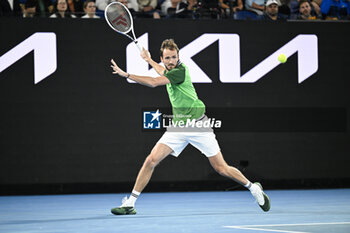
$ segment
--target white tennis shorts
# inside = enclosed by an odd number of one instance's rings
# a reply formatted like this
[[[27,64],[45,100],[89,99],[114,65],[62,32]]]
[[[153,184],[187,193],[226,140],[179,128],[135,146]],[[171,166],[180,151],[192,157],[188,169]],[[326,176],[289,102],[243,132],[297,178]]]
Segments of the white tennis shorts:
[[[192,145],[203,153],[207,157],[211,157],[216,155],[219,153],[220,149],[219,145],[213,132],[165,132],[157,143],[161,143],[166,145],[170,147],[173,151],[171,155],[178,157],[188,144]]]

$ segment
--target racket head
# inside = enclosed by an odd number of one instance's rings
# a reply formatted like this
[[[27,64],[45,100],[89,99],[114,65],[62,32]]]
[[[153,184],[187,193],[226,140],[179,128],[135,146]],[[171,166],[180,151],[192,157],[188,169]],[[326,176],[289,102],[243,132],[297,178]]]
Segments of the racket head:
[[[126,6],[119,2],[112,2],[106,7],[105,12],[105,18],[108,24],[111,28],[117,32],[125,35],[132,30],[133,30],[133,20],[132,16],[130,12]]]

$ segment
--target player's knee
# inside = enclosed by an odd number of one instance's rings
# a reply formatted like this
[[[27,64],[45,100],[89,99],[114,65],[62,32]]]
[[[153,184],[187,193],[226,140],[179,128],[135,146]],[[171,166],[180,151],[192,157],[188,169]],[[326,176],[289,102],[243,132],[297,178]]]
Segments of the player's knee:
[[[215,172],[218,172],[220,175],[225,176],[226,176],[227,172],[227,166],[223,165],[218,165],[213,168],[217,171]]]
[[[157,166],[158,165],[158,161],[154,159],[154,158],[151,153],[150,155],[148,155],[145,161],[145,165],[150,168],[153,168]]]

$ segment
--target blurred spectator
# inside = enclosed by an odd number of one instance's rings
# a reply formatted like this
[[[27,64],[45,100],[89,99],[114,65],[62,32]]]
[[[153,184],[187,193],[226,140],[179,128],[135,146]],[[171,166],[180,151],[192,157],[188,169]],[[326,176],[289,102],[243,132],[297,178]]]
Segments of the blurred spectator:
[[[318,7],[320,7],[322,2],[322,0],[311,0],[311,2],[312,4],[310,5],[315,5],[313,3],[317,4]]]
[[[92,0],[88,0],[84,2],[84,7],[83,5],[84,11],[86,14],[81,18],[101,18],[95,14],[96,12],[96,6],[94,1]]]
[[[97,9],[98,9],[102,11],[104,11],[108,4],[110,4],[112,2],[116,2],[116,0],[96,0],[96,5]]]
[[[138,5],[137,0],[124,0],[128,2],[128,5],[127,3],[129,10],[132,9],[134,10],[132,11],[138,11]]]
[[[237,0],[235,1],[229,1],[227,2],[232,2],[232,9],[235,14],[236,11],[243,10],[243,1],[241,0]],[[230,3],[229,4],[230,6]]]
[[[193,8],[197,3],[197,1],[195,0],[188,0],[184,2],[185,1],[179,0],[171,0],[172,6],[168,8],[167,13],[167,14],[169,18],[192,18],[193,16]]]
[[[160,16],[156,9],[158,1],[156,0],[138,0],[138,12],[139,10],[138,16],[141,17],[159,19],[160,17]]]
[[[56,13],[53,14],[49,17],[52,18],[76,18],[76,16],[75,15],[68,11],[67,12],[68,8],[67,1],[65,0],[57,0],[55,3],[55,7]]]
[[[246,0],[245,3],[245,8],[248,10],[253,11],[260,15],[263,15],[265,7],[265,0]]]
[[[280,0],[279,3],[280,1],[279,10],[279,14],[282,14],[289,17],[291,14],[291,10],[289,6],[290,4],[290,0]]]
[[[35,2],[36,6],[36,16],[44,17],[48,17],[50,15],[54,12],[54,8],[53,4],[51,0],[21,0],[21,7],[23,11],[23,13],[24,15],[25,5],[28,2]]]
[[[162,2],[160,6],[161,10],[161,12],[163,15],[167,15],[168,9],[168,8],[172,7],[172,5],[171,0],[166,0]]]
[[[0,0],[0,16],[11,16],[12,14],[12,10],[10,4],[7,0]]]
[[[67,0],[69,10],[77,16],[80,17],[83,15],[83,0]]]
[[[221,8],[223,12],[224,17],[230,16],[232,18],[234,13],[238,11],[244,10],[243,9],[243,1],[241,0],[219,0],[219,5]]]
[[[20,16],[22,12],[20,5],[19,0],[0,0],[0,17],[3,16]]]
[[[266,5],[264,13],[262,17],[262,19],[269,21],[278,21],[285,20],[287,19],[283,17],[279,14],[279,10],[278,6],[281,4],[276,0],[268,0],[266,3]]]
[[[228,16],[230,12],[230,8],[229,3],[228,1],[220,0],[218,2],[218,4],[221,10],[221,15],[224,17]]]
[[[42,17],[46,17],[53,13],[54,13],[54,5],[53,5],[51,0],[36,0],[37,2],[36,8],[37,12],[37,15],[40,15]]]
[[[321,4],[321,12],[324,19],[329,20],[336,20],[340,19],[343,20],[348,19],[348,17],[350,14],[349,1],[345,0],[323,0]]]
[[[289,5],[290,7],[292,17],[290,18],[295,19],[296,19],[299,14],[299,10],[300,0],[291,0]],[[319,0],[311,0],[309,2],[311,9],[311,15],[313,15],[317,16],[321,14],[320,6],[317,1]],[[323,0],[320,0],[321,1]]]
[[[311,5],[309,1],[307,0],[300,0],[299,5],[299,14],[297,18],[299,20],[313,20],[317,19],[316,15],[312,15],[311,10]]]
[[[262,19],[262,16],[257,14],[256,12],[247,10],[243,10],[241,11],[236,11],[233,16],[234,19],[237,20],[258,20]]]
[[[128,0],[118,0],[116,1],[121,3],[128,8],[129,7],[128,4]]]
[[[197,0],[198,2],[196,9],[196,18],[200,17],[201,18],[206,18],[219,19],[221,15],[221,9],[219,5],[219,1],[221,0]]]
[[[37,2],[34,0],[27,0],[24,5],[23,14],[23,18],[32,18],[36,16],[36,8]]]
[[[133,17],[135,17],[135,16],[136,10],[135,12],[134,8],[129,8],[130,7],[129,4],[128,0],[116,0],[121,3],[125,6],[127,7]]]
[[[121,3],[130,10],[129,8],[129,4],[128,0],[117,0],[117,2]]]

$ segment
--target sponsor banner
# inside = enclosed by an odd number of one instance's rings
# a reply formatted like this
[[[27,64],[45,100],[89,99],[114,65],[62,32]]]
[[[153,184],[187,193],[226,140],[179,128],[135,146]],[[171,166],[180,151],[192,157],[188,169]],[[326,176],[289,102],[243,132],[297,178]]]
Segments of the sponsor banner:
[[[199,117],[195,117],[190,113],[185,113],[188,112],[188,109],[179,108],[175,109],[165,108],[157,109],[156,111],[148,110],[142,110],[143,118],[143,125],[142,129],[144,132],[148,132],[157,130],[161,131],[178,132],[211,132],[215,129],[220,129],[222,125],[222,121],[219,119],[211,118],[203,114]],[[196,109],[191,109],[192,111],[196,111]],[[177,113],[182,111],[184,113]],[[174,109],[176,113],[173,113]]]
[[[216,132],[258,132],[346,132],[347,128],[347,112],[345,108],[231,108],[206,108],[206,114],[194,120],[191,115],[187,115],[175,116],[175,118],[185,118],[179,121],[174,120],[173,109],[169,108],[149,107],[143,108],[141,112],[143,116],[142,121],[142,132],[162,132],[166,131],[189,132],[215,131]]]

